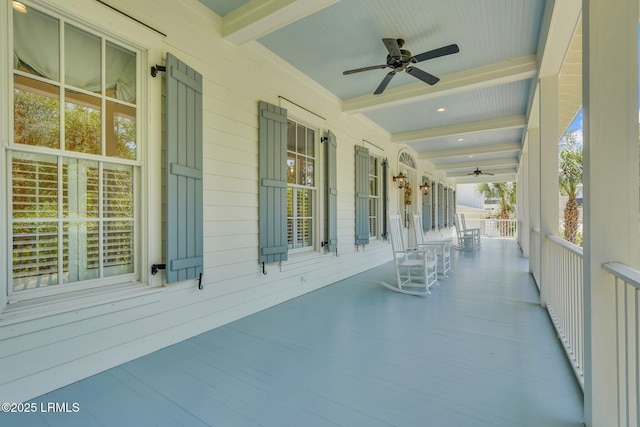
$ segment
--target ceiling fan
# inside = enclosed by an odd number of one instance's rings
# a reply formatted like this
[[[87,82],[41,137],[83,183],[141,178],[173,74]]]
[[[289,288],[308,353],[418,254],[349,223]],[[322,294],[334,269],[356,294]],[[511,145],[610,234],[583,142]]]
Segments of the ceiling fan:
[[[393,69],[384,78],[373,94],[377,95],[382,93],[396,73],[404,70],[411,75],[430,85],[436,84],[439,80],[439,78],[420,69],[413,67],[411,64],[452,54],[459,52],[459,48],[457,44],[453,44],[429,51],[413,56],[410,51],[401,49],[405,41],[402,39],[384,38],[382,40],[388,51],[386,64],[371,66],[344,71],[343,75],[378,69],[389,68]]]
[[[492,173],[482,172],[477,166],[476,169],[470,173],[466,174],[467,175],[473,175],[477,177],[480,175],[489,175],[493,176],[494,174]]]

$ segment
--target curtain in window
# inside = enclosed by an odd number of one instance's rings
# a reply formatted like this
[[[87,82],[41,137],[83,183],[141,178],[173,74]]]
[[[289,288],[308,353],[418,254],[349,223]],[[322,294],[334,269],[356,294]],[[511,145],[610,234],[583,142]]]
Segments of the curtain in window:
[[[25,69],[34,74],[60,82],[59,21],[31,8],[28,14],[14,12],[14,53],[13,57],[15,69]],[[93,92],[101,92],[101,53],[100,38],[66,23],[65,28],[65,83],[69,85]],[[106,91],[113,90],[117,99],[129,102],[135,102],[136,58],[134,53],[107,41],[105,71]]]

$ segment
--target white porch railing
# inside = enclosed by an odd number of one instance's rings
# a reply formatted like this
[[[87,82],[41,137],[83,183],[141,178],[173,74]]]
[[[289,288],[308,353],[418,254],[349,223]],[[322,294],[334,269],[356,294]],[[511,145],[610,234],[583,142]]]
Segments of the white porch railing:
[[[610,284],[615,287],[615,307],[611,307],[615,314],[615,328],[617,363],[617,376],[618,426],[640,426],[640,276],[640,272],[623,264],[615,262],[611,262],[603,265],[604,270],[611,274]]]
[[[465,218],[466,229],[478,228],[482,237],[507,238],[517,238],[517,219],[475,219]]]
[[[530,239],[529,262],[530,270],[533,276],[539,291],[540,289],[540,244],[541,236],[539,228],[531,228],[530,233]]]
[[[583,252],[582,248],[557,236],[547,235],[549,247],[549,253],[545,258],[550,274],[549,278],[551,284],[545,293],[548,312],[551,318],[581,387],[584,387],[584,323],[583,300]]]
[[[610,279],[605,285],[613,286],[615,294],[615,306],[610,308],[616,328],[610,333],[615,334],[616,346],[612,350],[616,356],[617,379],[616,377],[618,426],[636,426],[640,424],[640,272],[618,262],[610,262],[602,266]],[[580,384],[584,389],[584,344],[583,253],[582,248],[553,235],[546,235],[546,242],[549,251],[544,257],[545,262],[544,269],[548,269],[550,285],[547,286],[545,294],[547,309]],[[531,272],[539,271],[539,260],[533,256],[539,252],[532,250],[530,254]],[[532,249],[540,236],[539,231],[531,229]]]

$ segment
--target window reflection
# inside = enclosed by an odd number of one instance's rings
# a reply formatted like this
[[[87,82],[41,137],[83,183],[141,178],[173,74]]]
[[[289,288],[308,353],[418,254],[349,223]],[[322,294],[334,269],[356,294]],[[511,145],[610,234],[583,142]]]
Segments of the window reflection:
[[[91,154],[101,154],[101,103],[100,98],[67,90],[65,93],[65,150]]]

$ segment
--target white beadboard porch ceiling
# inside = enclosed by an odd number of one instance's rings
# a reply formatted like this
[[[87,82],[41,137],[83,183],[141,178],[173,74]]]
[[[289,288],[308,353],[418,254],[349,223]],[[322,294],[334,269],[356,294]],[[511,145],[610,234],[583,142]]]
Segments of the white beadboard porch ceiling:
[[[410,146],[436,169],[457,182],[476,182],[485,178],[493,180],[515,180],[525,129],[542,58],[539,46],[549,45],[547,34],[551,19],[546,0],[212,0],[198,0],[223,18],[223,31],[226,39],[237,45],[254,39],[343,100],[343,111],[348,114],[362,114],[392,134],[392,141]],[[430,86],[403,72],[396,75],[382,95],[372,94],[390,69],[380,69],[344,76],[342,71],[385,63],[387,52],[381,38],[401,38],[405,40],[404,49],[410,50],[413,55],[454,43],[458,44],[461,52],[417,63],[416,67],[440,77],[440,83]],[[471,177],[466,175],[478,167],[496,176]],[[549,4],[554,14],[559,6]],[[572,35],[574,22],[568,22]]]

